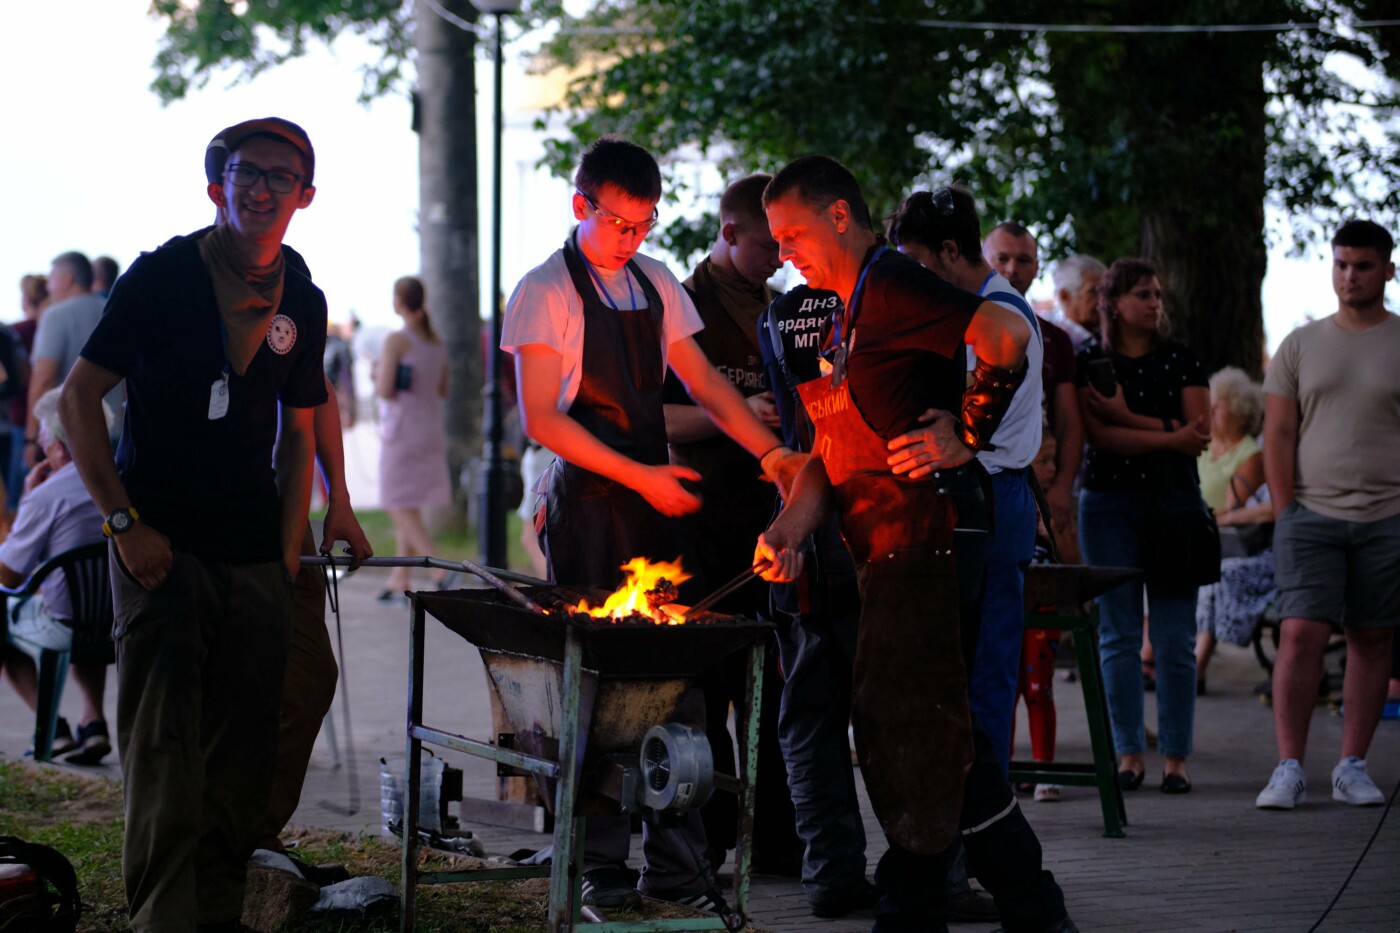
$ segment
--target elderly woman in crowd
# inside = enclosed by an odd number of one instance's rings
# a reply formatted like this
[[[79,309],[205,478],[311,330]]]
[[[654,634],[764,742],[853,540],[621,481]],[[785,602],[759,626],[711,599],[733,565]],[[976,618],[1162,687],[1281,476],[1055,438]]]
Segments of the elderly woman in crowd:
[[[1081,546],[1086,563],[1102,566],[1136,566],[1145,570],[1150,639],[1157,659],[1158,743],[1165,760],[1161,791],[1180,795],[1192,789],[1186,763],[1192,744],[1195,699],[1194,614],[1197,587],[1170,580],[1168,563],[1180,557],[1154,546],[1150,535],[1163,524],[1158,506],[1170,496],[1198,496],[1195,460],[1208,441],[1208,391],[1199,360],[1185,345],[1167,340],[1162,287],[1153,265],[1138,259],[1119,259],[1106,271],[1098,290],[1101,345],[1088,347],[1077,358],[1077,375],[1089,449],[1080,504]],[[1131,580],[1100,597],[1100,649],[1114,742],[1120,755],[1119,782],[1125,790],[1137,789],[1145,777],[1144,691],[1138,655],[1143,641],[1144,583]]]
[[[1256,439],[1262,428],[1264,404],[1263,389],[1241,370],[1229,366],[1210,378],[1211,442],[1197,460],[1203,499],[1215,511],[1224,541],[1241,540],[1236,531],[1252,525],[1272,524],[1273,516],[1264,479],[1263,456]],[[1196,654],[1198,696],[1205,694],[1205,670],[1219,639],[1242,646],[1248,643],[1255,625],[1274,595],[1273,549],[1255,546],[1253,555],[1238,550],[1222,560],[1220,582],[1199,589],[1196,613],[1197,629]]]
[[[0,583],[12,588],[20,586],[43,561],[76,547],[102,541],[104,518],[88,493],[71,458],[57,410],[59,388],[45,393],[34,404],[42,459],[28,472],[12,531],[0,546]],[[37,709],[37,682],[34,662],[14,644],[20,641],[32,647],[62,650],[71,646],[72,630],[63,620],[71,619],[71,604],[62,572],[56,572],[42,582],[38,596],[7,607],[7,636],[0,646],[4,672],[27,707]],[[65,721],[60,720],[52,753],[76,764],[96,764],[111,751],[110,737],[102,708],[107,664],[73,660],[72,669],[82,695],[83,710],[76,736]],[[113,413],[106,409],[109,433],[115,420]]]

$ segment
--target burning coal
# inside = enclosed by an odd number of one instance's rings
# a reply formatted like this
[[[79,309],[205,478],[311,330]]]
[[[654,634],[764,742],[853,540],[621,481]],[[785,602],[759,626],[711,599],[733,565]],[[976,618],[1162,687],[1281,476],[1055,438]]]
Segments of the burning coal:
[[[677,625],[685,623],[683,615],[687,607],[676,604],[677,585],[691,579],[678,560],[673,562],[660,561],[654,562],[639,557],[631,560],[621,568],[625,575],[624,583],[599,606],[590,605],[586,598],[575,604],[559,607],[566,612],[585,615],[615,623]]]

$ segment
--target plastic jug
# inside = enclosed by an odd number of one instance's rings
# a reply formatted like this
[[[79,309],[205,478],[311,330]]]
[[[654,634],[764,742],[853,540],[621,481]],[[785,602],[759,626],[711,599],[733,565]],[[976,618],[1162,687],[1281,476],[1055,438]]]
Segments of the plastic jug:
[[[419,828],[427,831],[442,832],[440,805],[444,763],[442,759],[428,755],[422,757],[421,767],[419,813]],[[389,825],[402,823],[403,816],[405,758],[381,758],[380,782],[381,802],[381,830],[386,834],[390,834]]]

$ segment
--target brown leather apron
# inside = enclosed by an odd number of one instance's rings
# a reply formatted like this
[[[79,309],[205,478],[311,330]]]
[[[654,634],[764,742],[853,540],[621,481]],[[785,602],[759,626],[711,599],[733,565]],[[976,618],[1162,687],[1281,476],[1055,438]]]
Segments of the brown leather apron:
[[[891,839],[915,853],[930,854],[945,850],[958,833],[964,781],[974,753],[967,697],[967,678],[960,626],[957,567],[953,546],[956,512],[939,475],[911,481],[889,472],[887,443],[870,428],[853,401],[846,381],[833,384],[844,371],[844,359],[836,374],[802,384],[797,388],[815,429],[815,452],[821,457],[838,501],[842,533],[857,565],[862,604],[853,681],[852,715],[857,753],[871,802],[882,827]]]

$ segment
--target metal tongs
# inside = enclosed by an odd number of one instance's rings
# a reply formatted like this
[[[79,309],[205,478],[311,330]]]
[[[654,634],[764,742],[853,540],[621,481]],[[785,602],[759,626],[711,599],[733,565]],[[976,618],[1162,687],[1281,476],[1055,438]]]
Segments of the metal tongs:
[[[746,569],[734,578],[687,609],[682,615],[682,619],[689,619],[709,609],[733,593],[759,577],[770,568],[772,562],[765,560]]]

